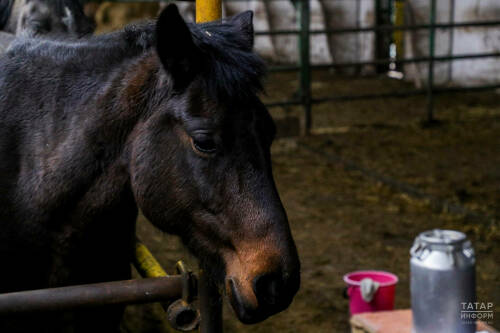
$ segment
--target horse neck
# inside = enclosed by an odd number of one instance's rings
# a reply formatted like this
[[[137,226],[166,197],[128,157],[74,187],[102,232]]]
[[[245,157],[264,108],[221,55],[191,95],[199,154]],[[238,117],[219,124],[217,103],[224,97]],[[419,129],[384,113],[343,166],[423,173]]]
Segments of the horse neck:
[[[151,49],[143,54],[126,62],[120,70],[122,74],[114,78],[107,87],[104,96],[97,103],[95,122],[100,125],[95,127],[95,137],[100,142],[107,143],[108,156],[119,158],[124,161],[128,160],[129,146],[134,132],[149,115],[151,110],[156,103],[157,95],[156,90],[159,80],[159,73],[160,63],[156,55]]]
[[[64,131],[69,135],[60,146],[71,145],[70,149],[58,149],[52,154],[50,167],[56,181],[45,181],[38,189],[41,198],[50,198],[50,203],[43,202],[47,206],[54,205],[54,209],[65,203],[80,201],[84,206],[86,202],[95,201],[101,201],[105,204],[111,202],[117,203],[121,201],[122,196],[131,197],[129,165],[129,148],[128,141],[135,129],[144,117],[149,103],[148,92],[155,83],[158,63],[154,60],[154,55],[146,53],[121,65],[116,75],[107,82],[99,83],[105,89],[91,93],[94,97],[84,96],[80,97],[86,100],[88,105],[85,109],[75,110],[75,118],[71,123],[81,124],[76,128],[68,128]],[[66,188],[58,187],[57,184],[72,184]],[[80,147],[74,147],[75,143],[79,143]],[[60,157],[57,151],[61,151]]]

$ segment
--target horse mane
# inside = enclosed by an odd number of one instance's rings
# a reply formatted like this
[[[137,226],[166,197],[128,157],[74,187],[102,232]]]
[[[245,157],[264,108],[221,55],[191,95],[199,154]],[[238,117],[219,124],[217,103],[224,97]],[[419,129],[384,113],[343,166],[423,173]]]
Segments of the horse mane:
[[[72,38],[64,35],[47,37],[43,36],[34,38],[22,36],[16,38],[12,43],[7,51],[7,55],[11,58],[21,59],[43,59],[58,66],[71,63],[83,69],[97,66],[101,64],[107,65],[111,63],[118,63],[127,58],[135,57],[155,45],[154,40],[154,24],[151,22],[141,24],[132,24],[127,26],[122,30],[101,35],[93,36],[87,36],[80,38]]]
[[[15,0],[4,0],[0,1],[0,30],[4,29],[11,14],[12,8],[12,6]]]
[[[210,97],[217,101],[221,100],[240,101],[247,100],[262,90],[261,79],[265,72],[265,65],[261,58],[245,46],[245,41],[241,39],[240,34],[235,33],[234,28],[231,24],[223,21],[200,24],[188,24],[192,34],[194,43],[200,51],[202,65],[200,69],[199,77]],[[42,58],[51,60],[59,65],[70,62],[84,66],[99,66],[101,61],[105,64],[120,62],[127,58],[138,56],[156,45],[155,22],[151,21],[144,23],[127,25],[123,30],[101,35],[86,37],[78,39],[36,38],[21,37],[16,39],[8,50],[9,56],[19,58]]]

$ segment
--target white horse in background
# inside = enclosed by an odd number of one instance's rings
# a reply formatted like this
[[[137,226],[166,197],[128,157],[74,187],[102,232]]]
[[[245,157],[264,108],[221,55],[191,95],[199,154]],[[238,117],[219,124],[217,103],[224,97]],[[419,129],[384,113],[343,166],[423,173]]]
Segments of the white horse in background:
[[[94,22],[85,16],[81,3],[77,0],[0,0],[0,30],[16,35],[34,36],[51,34],[52,35],[70,35],[74,37],[79,37],[92,33],[95,27]]]

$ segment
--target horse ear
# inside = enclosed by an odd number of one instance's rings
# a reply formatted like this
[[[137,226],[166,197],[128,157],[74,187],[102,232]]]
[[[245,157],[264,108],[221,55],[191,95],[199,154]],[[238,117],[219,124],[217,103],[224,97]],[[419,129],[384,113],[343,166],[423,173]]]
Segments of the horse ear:
[[[253,15],[253,11],[246,11],[234,16],[229,20],[235,29],[237,33],[239,33],[241,38],[243,42],[243,48],[248,51],[252,51],[254,43]]]
[[[165,69],[172,77],[174,85],[174,89],[183,89],[191,82],[199,70],[200,66],[200,58],[199,51],[195,45],[189,28],[181,16],[176,5],[170,4],[161,12],[156,24],[156,49],[160,59]]]

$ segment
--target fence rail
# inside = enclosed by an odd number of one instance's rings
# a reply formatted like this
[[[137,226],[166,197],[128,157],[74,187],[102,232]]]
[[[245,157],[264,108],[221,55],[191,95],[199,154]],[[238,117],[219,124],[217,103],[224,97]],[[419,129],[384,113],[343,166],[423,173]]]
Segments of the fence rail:
[[[364,27],[321,29],[314,29],[309,31],[310,34],[332,34],[355,33],[381,32],[406,31],[411,31],[435,28],[436,29],[464,28],[467,27],[494,27],[500,25],[500,21],[494,20],[492,21],[470,22],[448,23],[437,23],[433,25],[428,24],[410,25],[397,26],[391,25],[385,25]],[[255,34],[259,36],[262,35],[296,35],[300,33],[300,30],[273,30],[269,31],[256,31]]]
[[[334,68],[359,67],[366,66],[387,65],[395,62],[402,63],[414,63],[427,62],[431,60],[438,61],[447,61],[471,59],[485,58],[496,57],[500,57],[500,52],[494,52],[490,53],[484,53],[466,54],[450,56],[419,57],[414,58],[392,59],[379,59],[371,61],[353,62],[343,62],[327,64],[311,64],[310,69],[327,69]],[[301,65],[283,65],[279,66],[274,66],[270,68],[270,72],[277,72],[298,71],[301,69]]]
[[[181,276],[171,276],[167,277],[120,281],[74,286],[8,293],[0,294],[0,316],[25,313],[69,310],[109,305],[151,303],[151,302],[175,300],[182,296],[182,281]]]
[[[145,246],[138,240],[136,244],[136,250],[134,264],[138,272],[145,278],[141,279],[117,281],[16,292],[0,294],[0,318],[7,316],[49,312],[74,310],[114,305],[124,305],[160,302],[165,310],[164,314],[173,329],[183,331],[191,331],[199,326],[201,333],[222,333],[222,298],[217,287],[212,285],[209,278],[201,271],[197,276],[187,270],[182,262],[177,263],[178,275],[168,275]],[[193,304],[194,300],[199,300],[199,305],[196,309]],[[172,330],[166,327],[167,332]]]

